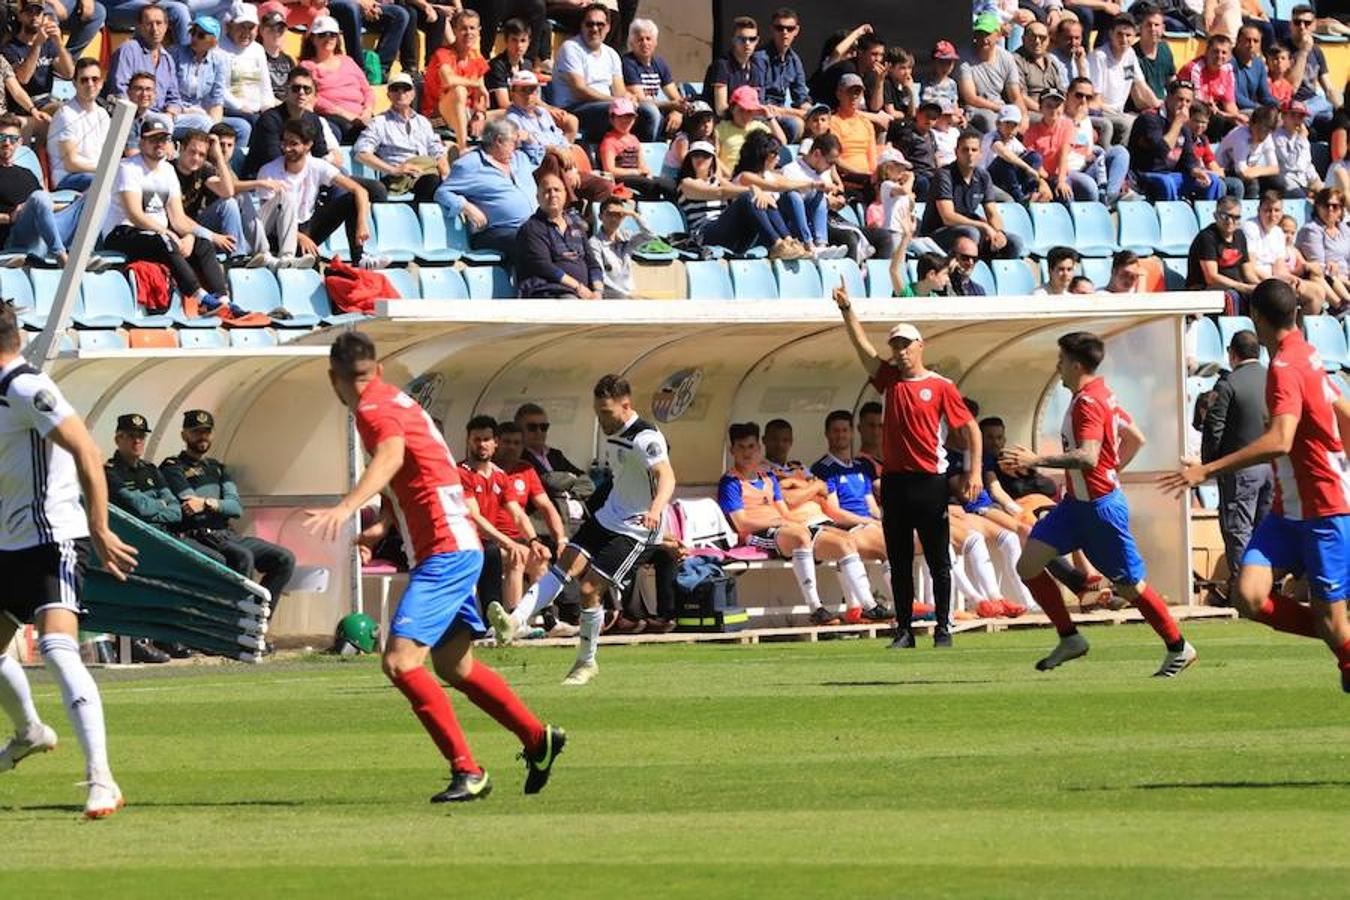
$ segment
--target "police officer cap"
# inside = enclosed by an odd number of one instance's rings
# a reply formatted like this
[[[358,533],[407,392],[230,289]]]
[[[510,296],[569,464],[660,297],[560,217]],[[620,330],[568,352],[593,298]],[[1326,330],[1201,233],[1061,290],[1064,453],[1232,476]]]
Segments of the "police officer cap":
[[[186,430],[192,430],[204,428],[209,429],[214,429],[214,418],[210,412],[203,410],[191,410],[184,413],[183,428]]]
[[[117,418],[116,429],[119,432],[138,432],[147,433],[151,431],[148,421],[143,415],[136,413],[131,413],[122,415]]]

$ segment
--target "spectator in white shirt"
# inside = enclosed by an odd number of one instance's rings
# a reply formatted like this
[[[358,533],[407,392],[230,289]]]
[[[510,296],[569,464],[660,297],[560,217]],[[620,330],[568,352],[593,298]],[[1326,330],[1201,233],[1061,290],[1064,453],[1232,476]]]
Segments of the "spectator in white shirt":
[[[1217,161],[1227,174],[1243,179],[1245,199],[1254,199],[1266,190],[1274,190],[1283,194],[1287,188],[1281,172],[1273,135],[1278,121],[1278,111],[1273,107],[1260,107],[1251,113],[1249,125],[1237,125],[1224,136],[1216,153]]]
[[[1318,314],[1335,298],[1329,297],[1329,288],[1322,282],[1301,278],[1289,268],[1287,236],[1282,224],[1284,216],[1283,199],[1279,190],[1266,190],[1261,195],[1257,215],[1243,222],[1241,227],[1246,240],[1249,258],[1258,276],[1263,279],[1274,278],[1287,282],[1295,289],[1305,314]]]
[[[553,79],[554,104],[570,111],[578,117],[583,137],[589,142],[598,143],[610,129],[609,106],[613,98],[629,96],[624,84],[621,58],[616,51],[604,43],[610,28],[610,10],[604,3],[592,3],[583,11],[580,34],[564,43],[556,54]],[[653,102],[638,103],[638,120],[633,130],[641,142],[652,142],[658,139],[662,123],[662,114]]]
[[[1274,142],[1281,173],[1285,180],[1286,194],[1293,196],[1308,196],[1321,188],[1322,182],[1312,162],[1310,141],[1307,126],[1308,111],[1304,103],[1290,99],[1282,105],[1282,126],[1274,133]]]
[[[449,174],[449,163],[444,143],[437,135],[429,119],[413,110],[414,90],[413,79],[405,72],[390,77],[387,89],[391,108],[374,118],[358,137],[353,148],[356,159],[381,173],[380,178],[391,193],[412,193],[416,202],[433,202],[435,191]]]
[[[1162,105],[1147,83],[1132,45],[1136,35],[1136,24],[1134,18],[1125,12],[1114,19],[1107,43],[1094,50],[1089,59],[1090,76],[1097,93],[1097,104],[1092,112],[1111,123],[1113,143],[1124,143],[1136,116],[1125,109],[1132,100],[1134,110],[1156,109]]]
[[[224,119],[236,129],[238,148],[247,148],[253,125],[260,113],[277,103],[272,86],[266,51],[258,41],[258,13],[252,4],[239,4],[227,26],[225,39],[220,42],[219,49],[228,61],[224,101]]]
[[[98,159],[110,129],[110,116],[96,101],[103,86],[103,75],[98,62],[90,58],[82,58],[75,66],[75,97],[63,104],[53,118],[46,143],[54,189],[84,191],[92,182]]]

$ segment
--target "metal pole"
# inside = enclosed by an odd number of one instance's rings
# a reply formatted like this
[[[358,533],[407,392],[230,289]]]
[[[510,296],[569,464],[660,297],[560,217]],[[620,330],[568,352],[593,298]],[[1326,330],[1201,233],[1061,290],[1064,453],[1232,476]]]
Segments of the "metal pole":
[[[113,186],[137,108],[126,100],[117,100],[112,114],[109,134],[100,154],[93,182],[84,196],[85,204],[74,239],[68,250],[68,262],[62,271],[55,298],[44,330],[26,346],[25,355],[30,365],[40,369],[57,356],[59,349],[58,335],[65,327],[72,313],[79,287],[107,212]]]

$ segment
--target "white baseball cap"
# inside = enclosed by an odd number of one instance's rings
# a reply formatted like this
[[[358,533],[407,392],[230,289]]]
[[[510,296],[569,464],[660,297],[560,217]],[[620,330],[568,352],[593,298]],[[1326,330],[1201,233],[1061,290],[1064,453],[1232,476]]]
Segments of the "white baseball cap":
[[[922,341],[922,337],[918,329],[914,326],[908,323],[901,323],[892,327],[888,336],[888,343],[900,339],[904,339],[910,341]]]
[[[1022,110],[1017,105],[1011,104],[1007,104],[1002,107],[999,112],[997,118],[997,122],[1009,122],[1019,124],[1023,121]]]
[[[308,29],[311,35],[330,34],[340,34],[341,30],[335,18],[327,15],[322,15],[315,17]]]

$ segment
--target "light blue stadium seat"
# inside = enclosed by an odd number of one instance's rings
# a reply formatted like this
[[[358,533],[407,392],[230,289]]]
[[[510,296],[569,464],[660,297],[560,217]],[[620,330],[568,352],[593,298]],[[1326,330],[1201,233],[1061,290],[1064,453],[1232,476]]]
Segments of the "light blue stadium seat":
[[[34,307],[40,312],[45,327],[46,318],[50,315],[56,296],[61,272],[55,269],[39,268],[28,269],[28,279],[31,285],[31,292]],[[121,324],[120,321],[113,324],[107,324],[93,327],[111,328]],[[75,305],[78,309],[78,296]]]
[[[1020,204],[1011,202],[1000,202],[995,204],[1003,220],[1005,233],[1019,236],[1030,254],[1035,243],[1035,231],[1030,217],[1025,207]],[[921,214],[915,213],[921,218]]]
[[[850,297],[866,297],[866,288],[861,271],[854,260],[846,258],[844,259],[820,260],[817,263],[822,284],[822,296],[828,298],[832,296],[833,290],[839,286],[842,278]]]
[[[718,260],[697,260],[684,263],[688,284],[688,298],[695,300],[735,300],[735,291],[726,265]]]
[[[339,227],[329,237],[321,247],[324,255],[330,258],[338,258],[350,262],[351,258],[350,244],[345,227]]]
[[[1259,199],[1243,199],[1241,202],[1241,215],[1243,221],[1257,217],[1259,207]]]
[[[1217,485],[1212,483],[1208,483],[1198,486],[1197,491],[1201,507],[1207,510],[1213,510],[1218,509],[1220,502],[1220,493]]]
[[[265,315],[277,308],[283,306],[281,293],[276,274],[265,268],[248,269],[240,268],[233,268],[228,271],[228,281],[232,301],[246,311],[260,313]],[[311,327],[318,323],[316,318],[302,326],[297,324],[288,327]]]
[[[1082,274],[1091,280],[1094,286],[1099,289],[1104,289],[1109,282],[1111,274],[1111,260],[1097,257],[1083,257],[1080,262],[1080,269]]]
[[[657,176],[661,173],[668,148],[668,142],[646,142],[641,145],[641,155],[652,175]]]
[[[1218,328],[1209,317],[1201,317],[1195,323],[1196,331],[1196,362],[1201,365],[1213,363],[1223,366],[1226,361],[1226,352]]]
[[[398,292],[400,299],[421,299],[421,288],[417,277],[410,270],[399,268],[391,268],[381,272],[391,283]]]
[[[776,260],[772,263],[779,287],[779,296],[785,299],[803,299],[818,298],[822,296],[823,286],[819,271],[814,263],[809,260],[794,260],[790,261]]]
[[[650,231],[654,234],[664,238],[674,234],[687,232],[687,227],[682,214],[677,205],[668,201],[640,201],[637,205],[637,210]]]
[[[422,235],[422,250],[417,254],[419,262],[442,264],[452,263],[461,257],[460,251],[449,246],[444,214],[440,206],[435,203],[419,203],[417,209]]]
[[[475,250],[470,247],[467,225],[461,216],[447,216],[439,206],[434,204],[422,204],[423,207],[430,206],[441,214],[447,247],[459,253],[461,259],[471,265],[489,265],[503,263],[503,257],[500,252],[493,250]],[[422,214],[425,222],[426,215]]]
[[[75,91],[73,82],[67,79],[56,77],[52,80],[51,99],[59,103],[63,103],[75,97]]]
[[[127,323],[147,328],[170,326],[171,320],[167,315],[138,317],[139,308],[123,275],[116,271],[105,271],[98,273],[86,273],[82,281],[72,320],[78,328],[117,328]]]
[[[75,336],[80,350],[119,350],[128,348],[128,340],[126,335],[114,330],[97,330],[92,329],[78,331]]]
[[[1180,291],[1185,289],[1188,262],[1186,258],[1165,256],[1160,257],[1164,272],[1164,283],[1167,290],[1172,291]]]
[[[1129,250],[1141,256],[1152,256],[1161,242],[1161,231],[1157,212],[1152,204],[1144,202],[1124,202],[1117,205],[1118,226],[1117,243],[1122,249]]]
[[[1199,228],[1203,229],[1214,222],[1214,214],[1217,208],[1217,200],[1193,200],[1192,204],[1194,212]]]
[[[334,313],[321,276],[316,270],[283,269],[277,272],[277,280],[280,291],[281,305],[292,314],[293,319],[274,322],[278,327],[287,329],[298,328],[310,328],[318,324],[341,324],[366,318],[359,313]]]
[[[915,206],[915,220],[921,223],[926,211],[926,201],[915,201],[914,208]]]
[[[700,99],[703,94],[704,86],[703,82],[682,82],[680,86],[683,96],[689,99]]]
[[[458,299],[468,299],[469,295],[467,287],[459,271],[452,267],[425,267],[420,270],[420,292],[422,297],[435,300]]]
[[[890,260],[869,259],[865,262],[868,281],[868,298],[893,298],[894,292],[890,274]]]
[[[1029,214],[1034,230],[1034,239],[1029,248],[1032,255],[1043,256],[1055,246],[1075,247],[1076,241],[1073,220],[1066,208],[1061,203],[1032,203],[1029,208]]]
[[[1199,229],[1195,213],[1190,204],[1184,201],[1161,201],[1153,204],[1158,216],[1160,229],[1160,241],[1155,248],[1160,255],[1176,257],[1185,257]]]
[[[405,263],[413,261],[423,246],[423,237],[416,213],[407,204],[387,203],[377,203],[372,205],[373,215],[372,239],[363,252],[388,257],[392,262]]]
[[[507,299],[517,297],[517,292],[509,272],[502,266],[494,265],[492,266],[471,266],[462,272],[468,289],[469,297],[474,300]]]
[[[276,333],[270,328],[231,328],[229,332],[230,346],[236,348],[246,348],[250,349],[276,347],[280,343]]]
[[[1317,350],[1327,371],[1337,371],[1345,367],[1350,359],[1350,355],[1347,351],[1347,341],[1346,334],[1340,321],[1329,315],[1303,316],[1303,330],[1307,339]]]
[[[1011,260],[997,259],[992,261],[992,271],[999,295],[1015,296],[1022,295],[1031,295],[1037,287],[1037,280],[1024,260],[1017,259]]]
[[[1283,200],[1283,210],[1285,214],[1291,217],[1300,228],[1307,222],[1311,212],[1309,200],[1302,198],[1291,198]]]
[[[218,328],[196,329],[179,332],[180,347],[187,349],[221,349],[227,346],[228,339],[224,332]],[[254,329],[239,329],[238,333],[249,333]]]
[[[1108,210],[1104,205],[1096,202],[1074,202],[1069,206],[1074,225],[1076,239],[1073,245],[1081,254],[1093,256],[1109,256],[1118,249],[1114,227]]]
[[[24,327],[33,330],[40,330],[45,327],[50,308],[54,295],[47,296],[45,305],[39,305],[35,298],[32,283],[25,272],[18,269],[2,268],[0,272],[0,299],[11,300],[19,311],[19,318]]]
[[[846,204],[837,211],[839,216],[847,222],[853,225],[860,227],[863,223],[863,219],[853,204]]]
[[[1219,316],[1214,319],[1219,330],[1222,346],[1226,349],[1229,345],[1234,334],[1241,330],[1256,331],[1251,319],[1245,316]],[[1263,364],[1268,364],[1269,356],[1268,352],[1263,345],[1260,350],[1260,358]],[[1223,366],[1226,371],[1229,367],[1226,357]]]
[[[987,262],[979,260],[975,263],[970,276],[970,280],[984,289],[986,295],[993,296],[998,293],[994,275]]]
[[[732,260],[729,264],[730,274],[736,299],[741,300],[779,300],[778,285],[771,265],[766,260]]]

